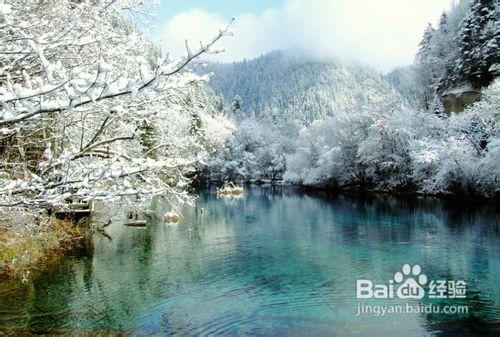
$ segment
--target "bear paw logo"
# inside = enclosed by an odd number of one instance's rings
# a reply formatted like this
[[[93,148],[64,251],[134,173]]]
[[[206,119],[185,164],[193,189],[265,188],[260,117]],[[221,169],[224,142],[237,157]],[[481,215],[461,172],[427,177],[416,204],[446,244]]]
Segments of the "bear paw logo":
[[[423,298],[425,294],[425,290],[422,286],[427,283],[427,279],[426,275],[421,273],[421,267],[418,265],[414,265],[412,268],[409,264],[405,264],[402,268],[402,272],[396,272],[394,275],[394,280],[397,284],[403,282],[397,289],[396,293],[399,298],[404,299],[419,299]]]

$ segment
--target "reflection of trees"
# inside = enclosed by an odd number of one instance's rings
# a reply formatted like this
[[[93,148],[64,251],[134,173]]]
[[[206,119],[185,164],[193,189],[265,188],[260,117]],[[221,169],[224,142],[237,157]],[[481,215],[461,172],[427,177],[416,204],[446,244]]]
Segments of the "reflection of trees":
[[[122,328],[137,327],[157,331],[161,328],[181,333],[206,324],[202,312],[211,312],[217,304],[237,311],[243,301],[252,314],[271,309],[281,302],[294,309],[327,313],[334,307],[338,314],[350,310],[354,299],[353,286],[357,278],[368,278],[378,282],[386,282],[403,263],[420,264],[429,278],[466,279],[472,295],[466,300],[473,315],[463,319],[422,316],[429,331],[442,330],[446,336],[463,331],[479,334],[479,324],[484,324],[487,331],[492,331],[491,317],[498,317],[498,310],[490,298],[498,294],[495,284],[499,281],[493,265],[498,257],[498,233],[494,230],[496,215],[487,208],[452,208],[435,199],[415,198],[394,198],[387,196],[354,197],[321,193],[301,193],[289,188],[247,188],[244,197],[227,202],[212,193],[201,193],[197,209],[184,209],[184,220],[176,226],[169,226],[161,222],[161,217],[151,216],[151,225],[146,229],[126,228],[116,221],[108,229],[113,241],[95,236],[93,257],[69,259],[57,269],[43,276],[36,283],[32,298],[17,301],[19,310],[26,310],[31,318],[23,321],[34,326],[70,326]],[[169,210],[167,205],[157,202],[147,206],[159,216]],[[469,325],[475,330],[457,329]],[[126,209],[115,218],[125,217]],[[258,304],[249,298],[260,298]],[[43,312],[49,312],[45,318],[39,315]]]
[[[439,303],[442,307],[446,305],[461,305],[468,306],[469,314],[463,314],[448,315],[442,314],[424,314],[426,325],[426,330],[432,333],[438,333],[439,336],[449,336],[453,337],[458,336],[494,336],[493,332],[498,330],[499,325],[496,317],[498,317],[498,309],[495,309],[495,304],[488,293],[484,294],[476,291],[471,291],[468,295],[466,299],[451,299],[436,301],[431,301],[436,305]],[[428,300],[423,304],[428,304]]]

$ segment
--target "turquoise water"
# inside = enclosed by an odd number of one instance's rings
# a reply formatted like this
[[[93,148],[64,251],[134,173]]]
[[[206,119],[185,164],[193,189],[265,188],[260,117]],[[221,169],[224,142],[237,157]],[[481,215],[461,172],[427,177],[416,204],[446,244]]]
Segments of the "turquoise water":
[[[196,209],[186,209],[184,221],[173,227],[154,219],[146,229],[125,227],[120,222],[126,215],[118,213],[108,231],[113,240],[95,235],[90,252],[67,258],[25,285],[2,286],[0,292],[0,332],[81,335],[111,335],[121,333],[139,336],[152,335],[175,335],[386,336],[443,336],[500,335],[500,242],[498,212],[490,207],[468,206],[466,202],[445,202],[434,199],[400,199],[384,196],[361,198],[302,193],[288,188],[251,188],[239,199],[218,197],[210,189],[201,193]],[[468,305],[469,314],[388,314],[382,317],[368,314],[357,316],[356,279],[368,279],[385,284],[405,263],[420,265],[429,279],[466,280],[468,296],[464,299],[432,300],[424,298],[421,303]],[[404,300],[363,300],[363,304],[403,304]],[[161,215],[164,211],[156,204],[151,207]],[[411,300],[412,305],[421,300]]]

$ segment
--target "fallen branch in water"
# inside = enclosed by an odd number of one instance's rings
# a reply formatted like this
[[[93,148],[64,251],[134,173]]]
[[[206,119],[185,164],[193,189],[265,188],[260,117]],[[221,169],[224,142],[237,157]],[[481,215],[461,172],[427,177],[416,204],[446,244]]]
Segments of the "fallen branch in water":
[[[96,231],[107,238],[111,241],[112,241],[112,237],[106,232],[105,228],[111,225],[112,223],[112,219],[109,219],[105,224],[100,227],[96,227]]]

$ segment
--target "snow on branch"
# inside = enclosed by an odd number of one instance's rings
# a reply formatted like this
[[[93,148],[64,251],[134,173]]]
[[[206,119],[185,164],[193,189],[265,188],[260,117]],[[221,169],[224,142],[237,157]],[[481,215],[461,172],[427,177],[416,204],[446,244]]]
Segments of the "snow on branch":
[[[183,188],[187,184],[186,173],[192,171],[206,155],[204,128],[197,123],[193,116],[204,116],[202,120],[210,120],[207,103],[187,105],[187,99],[208,102],[211,94],[194,85],[205,78],[188,71],[186,67],[200,55],[214,51],[214,45],[223,37],[231,34],[229,29],[232,21],[208,42],[192,50],[187,45],[187,55],[177,60],[162,56],[153,44],[124,17],[123,10],[138,15],[147,14],[142,0],[105,0],[69,2],[57,0],[42,8],[34,3],[13,2],[0,8],[0,136],[2,156],[0,167],[0,206],[66,207],[67,201],[76,198],[84,200],[114,198],[126,196],[142,197],[156,195],[168,196],[178,202],[191,200]]]

